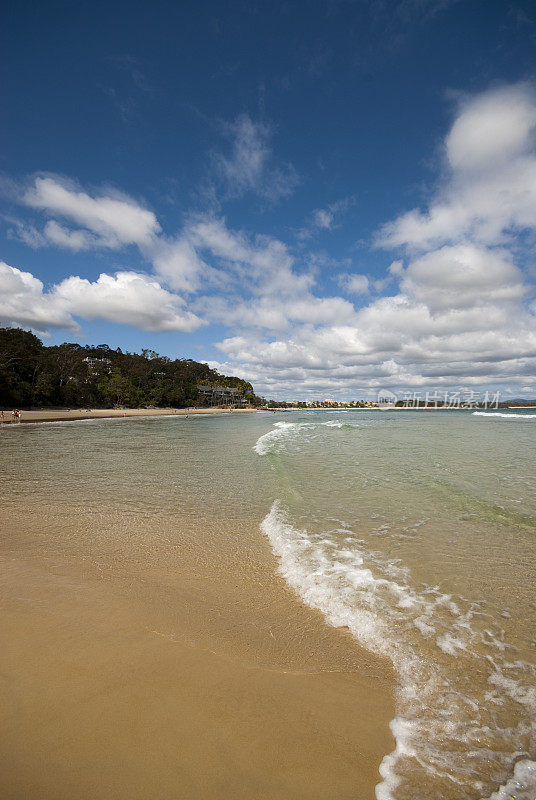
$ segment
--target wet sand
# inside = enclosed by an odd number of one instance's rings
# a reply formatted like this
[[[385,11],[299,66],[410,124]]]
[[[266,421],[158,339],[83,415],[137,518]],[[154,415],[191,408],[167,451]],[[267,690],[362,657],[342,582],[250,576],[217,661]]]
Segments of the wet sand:
[[[394,715],[391,666],[360,650],[347,632],[326,627],[321,615],[302,606],[275,571],[275,561],[259,533],[245,525],[224,531],[222,559],[216,564],[214,553],[199,557],[198,531],[185,530],[179,546],[162,536],[159,548],[153,545],[166,520],[126,522],[121,514],[104,515],[100,531],[74,510],[66,519],[64,509],[33,507],[30,497],[24,507],[11,503],[0,519],[5,534],[2,549],[1,686],[3,695],[0,794],[6,800],[63,800],[188,798],[194,800],[322,800],[326,798],[372,800],[381,758],[394,746],[387,725]],[[246,566],[236,554],[237,535],[247,547],[261,548]]]

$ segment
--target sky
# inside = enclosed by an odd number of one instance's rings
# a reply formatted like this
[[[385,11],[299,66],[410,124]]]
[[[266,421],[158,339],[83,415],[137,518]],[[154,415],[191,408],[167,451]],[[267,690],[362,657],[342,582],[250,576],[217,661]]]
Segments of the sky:
[[[257,393],[272,399],[373,398],[379,392],[500,391],[504,397],[536,397],[536,4],[531,0],[362,0],[179,2],[52,0],[47,3],[20,0],[5,8],[2,37],[3,69],[0,162],[0,324],[20,326],[36,333],[46,343],[106,344],[133,352],[147,347],[172,358],[191,358],[252,381]]]

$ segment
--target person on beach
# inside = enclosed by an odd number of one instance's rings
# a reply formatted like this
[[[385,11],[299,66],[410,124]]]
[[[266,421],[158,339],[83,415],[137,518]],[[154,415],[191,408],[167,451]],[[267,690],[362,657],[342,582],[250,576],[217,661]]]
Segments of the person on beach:
[[[3,424],[4,422],[4,410],[0,411],[0,424]]]

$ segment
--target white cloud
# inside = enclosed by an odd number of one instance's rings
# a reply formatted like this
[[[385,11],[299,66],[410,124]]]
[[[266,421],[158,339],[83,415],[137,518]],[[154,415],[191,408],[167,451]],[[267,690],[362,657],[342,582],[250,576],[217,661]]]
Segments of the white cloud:
[[[326,324],[342,320],[349,321],[355,314],[354,305],[340,297],[320,298],[313,295],[314,275],[310,269],[299,273],[295,267],[295,259],[282,241],[265,236],[248,237],[244,232],[230,230],[223,220],[210,217],[196,219],[184,230],[183,235],[198,254],[215,265],[205,282],[217,285],[220,295],[206,294],[195,301],[195,308],[211,321],[225,324],[234,328],[263,328],[274,331],[287,330],[293,323]]]
[[[346,318],[305,323],[293,322],[287,337],[265,342],[259,337],[231,336],[218,345],[228,360],[225,365],[240,364],[259,384],[261,391],[298,392],[302,397],[313,391],[348,394],[349,386],[434,387],[523,384],[536,372],[536,301],[529,302],[534,289],[514,261],[514,251],[519,258],[520,247],[507,248],[516,232],[536,227],[536,159],[532,152],[536,102],[527,86],[516,86],[487,93],[463,104],[446,143],[451,172],[426,211],[412,211],[384,227],[382,234],[384,246],[406,246],[408,256],[406,269],[401,259],[392,262],[385,278],[373,282],[379,292],[392,282],[399,284],[392,297],[380,297]],[[345,290],[363,291],[370,288],[366,276],[344,273],[338,277]],[[478,142],[483,136],[487,157],[480,159]]]
[[[90,249],[98,244],[98,239],[87,231],[83,230],[70,230],[53,220],[49,220],[46,224],[44,230],[44,236],[49,242],[61,247],[75,251],[75,252]]]
[[[155,237],[160,231],[160,226],[153,212],[142,207],[132,199],[122,194],[109,192],[92,197],[73,184],[56,177],[37,177],[32,186],[24,193],[23,202],[28,206],[42,210],[51,217],[60,217],[76,223],[88,231],[95,235],[93,241],[98,247],[117,248],[130,244],[135,244],[141,247],[150,245]],[[63,234],[63,244],[72,247],[72,236],[80,235],[80,231],[68,233],[63,229],[53,229],[53,236],[60,238]]]
[[[232,371],[238,365],[263,393],[280,395],[287,393],[301,397],[325,395],[329,391],[337,396],[354,396],[358,386],[395,388],[423,387],[436,388],[458,388],[462,385],[522,383],[533,376],[536,370],[536,335],[535,320],[516,304],[508,307],[486,303],[473,309],[449,310],[433,316],[424,303],[419,303],[402,293],[393,297],[381,298],[360,311],[352,324],[331,324],[318,327],[307,325],[295,326],[287,337],[268,342],[250,335],[229,338],[220,343],[219,348],[227,358],[225,369]]]
[[[291,194],[294,190],[298,181],[294,168],[289,164],[282,166],[275,164],[269,144],[272,131],[269,126],[261,122],[255,122],[246,114],[242,114],[232,123],[227,124],[224,129],[231,143],[231,155],[213,154],[213,167],[216,174],[223,183],[227,196],[233,198],[252,192],[269,201],[274,202]]]
[[[202,320],[186,308],[184,301],[181,297],[166,290],[155,280],[145,275],[132,272],[119,272],[114,276],[102,273],[95,282],[72,275],[46,292],[41,281],[31,274],[0,262],[0,281],[2,292],[0,299],[0,323],[6,325],[17,325],[43,332],[51,328],[79,329],[72,315],[87,319],[97,318],[131,325],[149,331],[192,331],[204,324]]]
[[[329,209],[320,209],[315,211],[313,215],[313,222],[314,226],[321,229],[325,229],[330,230],[333,224],[335,214],[332,209],[328,208]]]
[[[76,329],[77,327],[69,312],[57,297],[45,292],[43,283],[31,274],[10,266],[4,262],[0,262],[0,285],[2,289],[0,296],[0,324],[20,326],[33,329],[40,332],[45,332],[50,328],[63,328]]]
[[[86,319],[98,318],[131,325],[149,331],[193,331],[203,324],[201,320],[191,312],[184,309],[184,301],[178,296],[167,291],[155,280],[145,275],[132,272],[119,272],[114,276],[103,274],[94,282],[75,276],[69,277],[54,287],[54,295],[62,300],[71,313]]]
[[[49,243],[46,238],[34,225],[16,218],[6,217],[6,222],[13,226],[7,229],[7,234],[8,238],[18,240],[35,249],[45,246]]]
[[[298,238],[303,241],[314,235],[320,231],[330,231],[338,227],[337,218],[356,202],[354,197],[347,197],[330,204],[325,208],[315,209],[312,214],[310,219],[306,225],[297,232]]]
[[[407,267],[400,259],[391,263],[386,278],[374,282],[375,289],[383,290],[389,281],[398,283],[398,292],[371,302],[347,318],[303,321],[293,320],[287,335],[268,342],[257,336],[230,336],[218,345],[227,358],[225,369],[239,364],[263,392],[291,393],[303,397],[315,392],[348,395],[350,386],[401,388],[459,388],[463,386],[524,386],[536,373],[536,304],[534,288],[516,263],[523,251],[523,239],[514,235],[536,229],[536,157],[532,152],[536,105],[532,92],[524,85],[489,92],[464,103],[445,143],[451,171],[426,211],[410,211],[382,229],[383,245],[406,247]],[[365,276],[346,273],[338,277],[345,289],[366,290]],[[480,146],[487,156],[480,158]]]
[[[485,385],[529,386],[536,371],[536,303],[533,287],[520,267],[528,254],[525,233],[536,229],[536,156],[534,152],[536,101],[530,87],[517,85],[491,91],[463,102],[444,143],[445,173],[427,208],[412,210],[383,227],[380,238],[384,246],[404,249],[379,278],[350,272],[350,265],[301,253],[302,260],[281,240],[230,229],[224,220],[211,216],[191,217],[176,238],[165,238],[154,216],[127,198],[116,198],[106,231],[102,219],[104,195],[93,198],[51,178],[47,191],[39,184],[42,207],[51,217],[42,234],[31,230],[29,240],[42,237],[75,251],[90,248],[93,242],[135,243],[154,268],[155,276],[126,271],[91,282],[78,277],[69,278],[47,293],[40,282],[27,273],[14,272],[10,318],[16,319],[33,298],[31,317],[74,324],[70,315],[114,320],[150,330],[194,330],[204,320],[224,325],[229,332],[219,345],[223,371],[246,376],[266,395],[355,395],[364,388],[454,388]],[[220,161],[221,176],[240,193],[265,191],[269,160],[268,133],[244,118],[236,122],[232,156]],[[320,297],[315,295],[315,279],[320,267],[346,271],[337,278],[346,293],[361,295],[361,309],[341,297]],[[334,210],[329,206],[314,213],[311,224],[321,231],[335,226]],[[143,221],[136,238],[125,222],[134,207]],[[372,288],[383,293],[390,284],[393,296],[362,299]],[[55,217],[70,220],[77,228],[65,228]],[[188,307],[176,292],[189,293]]]
[[[258,296],[275,295],[281,299],[291,297],[301,296],[309,291],[315,281],[309,272],[298,273],[294,268],[294,259],[285,244],[278,240],[267,236],[258,236],[251,240],[242,232],[235,232],[228,229],[223,220],[208,217],[193,223],[186,232],[190,242],[201,252],[208,252],[226,272],[228,285]]]
[[[161,238],[155,243],[151,253],[151,259],[155,271],[165,282],[171,288],[179,291],[194,292],[201,288],[206,290],[207,286],[218,282],[218,275],[216,271],[202,260],[191,243],[185,235],[174,240],[166,240]]]
[[[388,276],[382,279],[378,279],[373,282],[373,286],[376,291],[380,293],[391,283],[392,277]]]
[[[370,290],[368,277],[365,275],[355,273],[351,274],[346,273],[339,276],[339,283],[344,290],[348,293],[358,295],[363,295],[368,294]]]
[[[492,90],[462,104],[459,114],[446,140],[447,157],[452,168],[456,170],[485,170],[496,169],[501,164],[528,151],[534,142],[533,138],[536,127],[536,98],[532,89],[526,85],[518,85]]]
[[[445,147],[448,169],[445,177],[427,211],[410,210],[382,228],[378,241],[385,247],[405,246],[415,249],[425,249],[443,244],[470,241],[491,245],[503,243],[516,232],[536,228],[536,155],[534,150],[536,123],[536,94],[531,87],[522,84],[489,91],[464,103],[446,139]]]
[[[514,265],[511,254],[501,249],[490,250],[472,245],[458,245],[445,247],[430,252],[411,262],[406,271],[402,273],[401,288],[417,301],[425,303],[432,314],[441,310],[471,308],[484,302],[510,300],[522,298],[526,293],[523,273]]]
[[[340,297],[320,298],[308,294],[301,299],[297,298],[276,299],[269,296],[251,300],[242,300],[238,298],[206,297],[197,306],[207,318],[214,322],[225,324],[234,328],[261,329],[272,331],[280,331],[289,330],[295,322],[313,325],[332,324],[342,321],[350,322],[355,316],[355,310],[352,304]]]

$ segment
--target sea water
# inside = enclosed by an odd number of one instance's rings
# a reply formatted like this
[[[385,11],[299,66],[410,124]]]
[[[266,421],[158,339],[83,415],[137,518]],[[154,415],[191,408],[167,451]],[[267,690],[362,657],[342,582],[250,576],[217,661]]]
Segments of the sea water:
[[[478,798],[534,800],[536,793],[536,608],[535,584],[536,526],[536,415],[524,412],[425,411],[357,412],[342,414],[315,413],[278,420],[253,446],[277,477],[279,491],[261,526],[279,561],[279,571],[305,603],[322,611],[329,625],[348,628],[361,645],[390,659],[397,673],[396,714],[390,725],[397,747],[383,758],[376,794],[378,800],[432,800]]]
[[[7,426],[0,430],[0,476],[4,486],[3,503],[56,509],[54,520],[78,511],[88,518],[87,531],[101,527],[111,516],[124,522],[113,527],[118,546],[133,549],[140,564],[157,557],[159,535],[168,547],[181,532],[171,528],[177,518],[194,531],[190,546],[198,549],[200,569],[206,569],[205,550],[212,562],[234,563],[236,540],[223,556],[229,525],[267,539],[275,556],[273,564],[302,602],[321,611],[328,625],[349,630],[357,643],[391,662],[397,674],[396,715],[390,724],[396,746],[381,759],[376,790],[377,800],[534,800],[536,793],[536,602],[535,592],[536,478],[536,417],[520,410],[476,412],[470,411],[358,411],[99,420],[86,422]],[[135,538],[134,520],[158,520],[150,539]],[[249,538],[239,561],[247,569]]]

